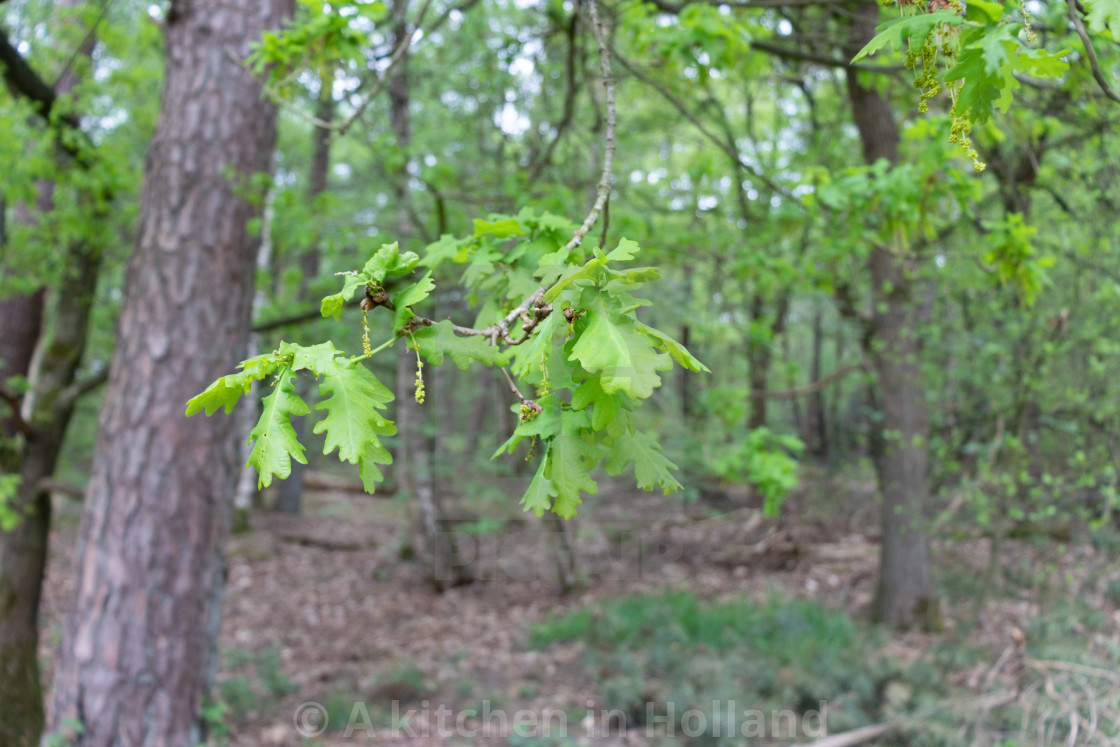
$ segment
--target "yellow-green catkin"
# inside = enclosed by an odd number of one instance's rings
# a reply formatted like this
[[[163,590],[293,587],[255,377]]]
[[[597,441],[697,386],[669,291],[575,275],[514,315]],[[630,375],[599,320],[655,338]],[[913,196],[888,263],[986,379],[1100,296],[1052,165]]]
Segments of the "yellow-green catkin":
[[[426,392],[425,386],[422,373],[422,358],[417,350],[417,369],[415,381],[415,401],[419,404],[423,404],[425,400]]]
[[[370,331],[368,323],[368,311],[364,307],[362,311],[363,343],[363,354],[368,357],[368,356],[372,355],[372,350],[370,338]]]

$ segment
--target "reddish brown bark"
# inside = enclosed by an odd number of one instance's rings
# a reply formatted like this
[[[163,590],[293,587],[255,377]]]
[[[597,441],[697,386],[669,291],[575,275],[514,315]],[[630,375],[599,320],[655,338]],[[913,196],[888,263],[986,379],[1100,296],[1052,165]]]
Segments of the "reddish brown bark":
[[[289,0],[235,0],[209,5],[178,0],[171,4],[166,23],[167,70],[158,126],[148,153],[136,246],[128,265],[118,339],[99,427],[98,445],[85,505],[78,556],[80,570],[74,608],[66,630],[56,675],[49,724],[56,731],[69,718],[83,723],[82,745],[138,744],[195,745],[205,736],[198,714],[214,667],[218,598],[225,574],[220,549],[226,532],[237,459],[233,418],[184,418],[185,402],[238,361],[247,341],[257,241],[245,228],[257,211],[244,197],[249,175],[268,170],[275,136],[275,110],[240,61],[263,30],[278,27],[291,8]]]

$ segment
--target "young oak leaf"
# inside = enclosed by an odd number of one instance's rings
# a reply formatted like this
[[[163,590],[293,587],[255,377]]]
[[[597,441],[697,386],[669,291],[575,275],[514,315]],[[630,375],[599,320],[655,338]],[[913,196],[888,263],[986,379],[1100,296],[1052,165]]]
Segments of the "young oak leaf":
[[[306,465],[304,450],[290,421],[290,415],[302,416],[310,412],[308,405],[295,393],[291,368],[285,365],[272,392],[262,400],[263,410],[260,420],[250,433],[250,442],[254,444],[247,464],[254,466],[258,472],[258,487],[269,487],[274,474],[285,480],[291,473],[291,458]]]
[[[245,361],[241,364],[243,371],[221,377],[214,382],[205,390],[188,401],[185,415],[189,417],[203,410],[206,416],[210,416],[219,408],[224,408],[225,415],[230,413],[243,394],[247,394],[253,381],[263,379],[275,370],[277,366],[275,356],[268,354],[254,357]]]
[[[876,28],[876,34],[866,46],[857,53],[852,62],[857,62],[889,45],[898,50],[902,50],[908,42],[917,47],[923,46],[925,42],[940,24],[955,26],[966,24],[967,20],[948,8],[929,13],[923,13],[913,16],[904,16],[887,21]]]
[[[623,238],[619,242],[616,248],[609,253],[605,257],[607,261],[628,261],[634,259],[640,250],[638,243],[630,239]]]
[[[548,357],[553,347],[553,337],[563,318],[563,314],[555,310],[538,325],[529,339],[515,351],[516,358],[511,368],[514,374],[519,377],[525,377],[532,371],[538,368]]]
[[[354,464],[361,462],[366,473],[374,463],[389,464],[392,458],[380,443],[379,436],[389,436],[396,433],[396,426],[376,412],[393,399],[392,393],[377,380],[362,363],[349,360],[342,360],[337,374],[325,377],[319,386],[319,392],[325,398],[316,405],[316,410],[325,410],[327,414],[313,429],[314,434],[326,433],[323,454],[330,454],[337,448],[339,459]]]
[[[536,401],[542,408],[535,418],[518,424],[513,433],[496,451],[490,459],[495,459],[504,453],[513,453],[519,443],[526,438],[538,437],[543,440],[547,440],[555,435],[561,426],[561,412],[553,394],[548,394]]]
[[[587,378],[579,388],[573,393],[571,403],[572,409],[578,411],[591,405],[591,426],[596,431],[605,429],[624,409],[628,410],[631,403],[622,393],[608,393],[604,391],[598,378],[592,376]]]
[[[1115,40],[1120,36],[1120,0],[1086,0],[1085,4],[1090,29],[1095,33],[1109,35]]]
[[[671,370],[672,364],[669,355],[656,353],[649,337],[639,332],[633,320],[610,313],[601,296],[593,301],[595,308],[587,308],[588,323],[571,348],[568,360],[578,360],[585,370],[599,375],[602,388],[607,394],[623,391],[635,399],[647,399],[662,381],[656,371]]]
[[[435,287],[435,283],[431,279],[432,274],[429,270],[420,280],[394,295],[392,301],[395,307],[394,330],[400,330],[415,314],[409,307],[426,299]]]
[[[634,323],[637,331],[654,339],[661,348],[670,355],[677,364],[693,372],[711,373],[709,369],[689,352],[683,345],[659,330],[638,321]]]
[[[551,508],[552,497],[556,492],[551,480],[545,476],[548,469],[549,455],[546,451],[545,457],[541,461],[537,471],[520,502],[524,510],[533,512],[538,518]]]
[[[616,477],[629,464],[633,461],[637,485],[644,490],[651,490],[655,487],[660,487],[665,494],[675,492],[682,487],[671,473],[679,468],[661,453],[660,448],[655,438],[643,432],[631,432],[627,427],[615,440],[606,467],[609,474]]]
[[[591,477],[585,462],[599,459],[600,453],[597,448],[583,441],[577,433],[566,427],[548,444],[547,455],[550,465],[547,476],[551,481],[556,496],[552,511],[564,518],[569,519],[575,516],[578,507],[582,502],[580,495],[581,491],[594,495],[598,493],[598,486]]]
[[[321,299],[321,306],[320,310],[321,316],[335,319],[336,321],[340,319],[342,310],[346,302],[353,298],[355,291],[367,284],[367,280],[356,274],[347,274],[341,291]]]
[[[413,252],[400,253],[398,243],[394,242],[390,244],[383,244],[363,267],[361,274],[378,283],[383,283],[388,275],[398,276],[407,274],[417,267],[420,260],[419,256]]]
[[[278,353],[283,356],[291,356],[291,364],[293,371],[309,370],[319,377],[332,375],[338,372],[338,363],[335,358],[341,354],[330,341],[310,346],[302,346],[297,344],[282,342],[278,349]]]

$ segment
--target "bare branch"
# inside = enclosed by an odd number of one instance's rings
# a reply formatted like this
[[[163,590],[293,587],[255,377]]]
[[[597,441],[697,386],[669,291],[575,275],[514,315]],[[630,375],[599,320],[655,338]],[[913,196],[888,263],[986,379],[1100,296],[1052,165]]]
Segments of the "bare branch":
[[[571,239],[565,246],[565,250],[572,250],[579,246],[588,232],[596,222],[609,197],[611,186],[611,177],[615,148],[616,105],[615,100],[615,84],[610,59],[610,52],[599,17],[597,0],[588,0],[587,6],[591,20],[591,28],[599,48],[602,81],[605,89],[606,125],[602,174],[596,188],[597,198],[583,223],[574,233]]]
[[[71,407],[79,399],[105,383],[108,379],[109,373],[108,366],[96,373],[78,381],[74,381],[61,392],[58,399],[57,409]]]
[[[789,399],[812,394],[824,388],[835,381],[839,380],[856,371],[863,370],[865,366],[861,363],[846,366],[808,385],[782,390],[752,390],[749,395],[754,398],[781,399]]]
[[[800,60],[837,68],[884,74],[892,74],[897,73],[905,69],[902,65],[893,65],[889,66],[853,63],[844,59],[802,50],[761,40],[755,40],[750,43],[752,48],[786,59]]]
[[[300,119],[319,128],[333,131],[340,136],[346,133],[361,116],[387,83],[394,68],[403,58],[412,42],[431,3],[431,0],[424,0],[414,23],[399,42],[389,57],[389,62],[370,90],[365,95],[361,102],[349,116],[341,122],[328,121],[306,113],[297,107],[292,106],[276,95],[273,88],[266,85],[265,90],[276,103],[283,105]],[[460,6],[468,8],[475,3],[468,2]],[[442,23],[447,13],[436,22]],[[237,64],[244,64],[240,59]]]
[[[29,437],[33,435],[34,431],[28,423],[23,419],[20,411],[21,399],[20,395],[4,386],[0,385],[0,399],[7,403],[11,411],[13,424],[18,431],[24,435]]]
[[[596,189],[597,197],[585,219],[564,248],[569,251],[578,247],[597,220],[609,198],[615,146],[616,111],[615,96],[615,84],[611,64],[611,50],[607,42],[599,18],[597,0],[588,0],[587,4],[593,33],[599,48],[600,56],[601,76],[605,91],[606,115],[606,129],[604,139],[603,169]],[[508,344],[519,344],[524,341],[537,323],[551,312],[551,307],[543,302],[547,288],[540,287],[494,326]],[[533,309],[532,326],[523,326],[527,333],[516,343],[509,336],[509,327],[519,318],[523,318]]]
[[[522,395],[511,376],[504,366],[498,366],[511,391],[518,399],[522,404],[534,409],[536,412],[540,412],[542,408],[534,400],[528,399]]]
[[[399,42],[397,47],[390,58],[389,63],[374,86],[366,95],[363,101],[347,119],[337,126],[327,125],[336,129],[339,135],[343,135],[359,118],[388,81],[393,69],[405,55],[423,19],[432,0],[424,0],[418,12],[416,20],[410,29]]]
[[[725,142],[713,132],[689,110],[686,104],[676,97],[673,93],[629,62],[616,50],[612,48],[611,51],[615,58],[623,67],[641,81],[652,88],[667,101],[706,138],[720,149],[742,169],[775,192],[782,195],[796,204],[801,204],[788,190],[781,186],[752,166],[744,162],[733,145]]]
[[[35,105],[36,112],[50,127],[69,130],[89,145],[88,137],[81,128],[79,118],[72,113],[54,114],[57,97],[55,92],[30,65],[11,42],[5,29],[0,26],[0,67],[5,85],[14,95],[27,99]],[[95,161],[88,151],[78,147],[69,138],[57,137],[58,147],[75,159],[76,163],[83,168],[90,168]]]
[[[1067,0],[1071,18],[1075,28],[1084,45],[1086,54],[1089,60],[1092,74],[1105,96],[1115,102],[1120,104],[1120,96],[1110,86],[1101,69],[1090,37],[1077,9],[1076,0]]]

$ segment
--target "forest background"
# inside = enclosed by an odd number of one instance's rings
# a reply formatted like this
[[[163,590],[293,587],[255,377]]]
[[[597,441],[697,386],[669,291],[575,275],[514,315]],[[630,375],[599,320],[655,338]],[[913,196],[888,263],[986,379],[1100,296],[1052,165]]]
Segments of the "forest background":
[[[415,2],[227,4],[0,1],[1,156],[0,395],[0,672],[1,728],[13,744],[37,744],[41,731],[92,745],[153,732],[179,744],[258,727],[298,700],[267,647],[221,654],[216,635],[229,502],[235,529],[273,527],[260,507],[295,516],[354,486],[359,471],[321,457],[338,439],[298,420],[280,435],[304,441],[311,463],[240,449],[253,427],[252,403],[229,415],[183,419],[187,402],[251,355],[275,350],[276,401],[311,395],[280,343],[361,348],[364,317],[377,343],[396,340],[363,370],[390,384],[396,399],[350,452],[367,487],[383,478],[377,520],[412,527],[394,546],[397,564],[415,563],[428,593],[480,586],[462,545],[508,535],[532,508],[551,541],[556,591],[590,590],[596,617],[536,614],[526,641],[585,640],[597,698],[635,723],[647,702],[692,704],[751,686],[756,700],[806,710],[822,695],[839,701],[832,730],[873,726],[867,738],[1003,744],[1029,733],[1053,742],[1116,736],[1119,577],[1109,560],[1115,555],[1118,422],[1110,360],[1119,355],[1114,122],[1117,2],[935,3],[900,7],[832,0],[762,0],[728,3]],[[776,581],[781,601],[646,596],[614,608],[601,598],[629,588],[596,586],[594,547],[616,521],[657,530],[662,549],[674,536],[644,511],[733,528],[695,541],[734,570],[713,596],[735,592],[744,573]],[[682,636],[648,650],[712,649],[731,661],[772,645],[784,675],[767,688],[745,676],[682,671],[683,661],[614,662],[655,624]],[[840,572],[846,593],[798,607],[816,579],[780,575],[867,539],[872,555]],[[502,336],[455,336],[439,319],[483,331],[507,313],[565,355],[522,347],[506,371]],[[73,539],[83,515],[67,600],[49,626],[39,624],[45,570]],[[846,614],[923,636],[904,659]],[[803,649],[766,639],[767,621],[794,617],[808,630]],[[122,664],[110,643],[130,639],[183,645]],[[388,668],[373,675],[426,694],[432,673]],[[287,479],[259,495],[246,458]],[[614,489],[634,485],[673,494],[652,505]],[[176,588],[137,621],[128,604]],[[392,464],[370,478],[378,435]],[[39,649],[61,651],[53,677],[39,665]],[[598,383],[549,410],[548,394]],[[835,670],[810,675],[823,650],[836,655]],[[113,680],[157,668],[157,684]],[[863,652],[866,680],[852,679],[852,651]],[[368,384],[369,412],[393,397]],[[986,697],[961,710],[961,688]],[[614,269],[635,258],[658,271]],[[367,264],[359,282],[336,276]],[[953,712],[946,735],[931,726]]]

